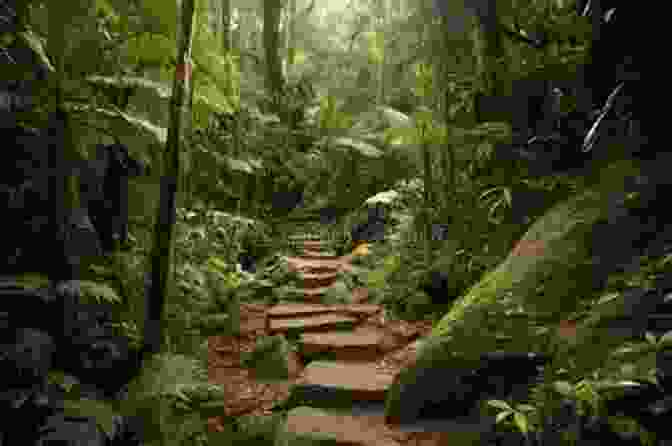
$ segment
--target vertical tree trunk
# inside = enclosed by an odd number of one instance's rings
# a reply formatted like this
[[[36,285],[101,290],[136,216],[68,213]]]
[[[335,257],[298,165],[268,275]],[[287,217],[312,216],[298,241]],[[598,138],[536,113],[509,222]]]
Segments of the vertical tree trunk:
[[[383,105],[385,101],[385,70],[387,57],[385,49],[386,43],[386,27],[389,22],[388,15],[389,8],[387,7],[386,0],[378,0],[378,26],[376,32],[377,39],[382,39],[379,43],[382,56],[378,68],[378,87],[376,103],[380,105]]]
[[[50,196],[53,207],[50,213],[50,225],[57,238],[57,251],[53,260],[55,266],[51,278],[56,281],[79,280],[79,263],[77,258],[67,258],[67,239],[68,221],[73,209],[79,208],[79,197],[78,178],[71,173],[71,167],[76,155],[76,150],[73,141],[68,114],[63,104],[63,83],[67,80],[65,58],[67,47],[66,29],[71,25],[57,20],[51,20],[49,24],[49,31],[48,50],[55,63],[55,74],[49,78],[49,87],[52,92],[52,111],[49,121],[50,146],[48,148],[49,152],[50,176]],[[53,10],[51,16],[61,17]],[[58,6],[48,5],[54,9]]]
[[[279,33],[279,24],[282,8],[281,0],[264,0],[264,43],[266,59],[267,81],[268,94],[274,97],[281,92],[283,84],[281,59],[279,51],[280,38]]]
[[[163,338],[162,327],[162,319],[166,296],[169,290],[169,282],[172,278],[173,258],[173,235],[176,218],[176,200],[180,176],[180,146],[185,114],[190,95],[192,33],[194,16],[194,0],[182,0],[181,10],[178,20],[178,44],[177,65],[175,73],[170,110],[170,124],[165,153],[165,167],[161,181],[161,192],[156,225],[154,233],[154,245],[152,255],[152,280],[147,304],[144,332],[144,348],[149,353],[160,353]]]

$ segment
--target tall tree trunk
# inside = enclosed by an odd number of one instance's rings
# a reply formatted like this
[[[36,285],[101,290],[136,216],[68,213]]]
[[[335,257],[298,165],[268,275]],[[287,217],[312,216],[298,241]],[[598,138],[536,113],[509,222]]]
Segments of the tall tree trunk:
[[[49,161],[51,171],[50,182],[50,196],[53,207],[50,213],[51,218],[50,225],[57,237],[57,251],[53,260],[56,266],[51,278],[56,281],[79,280],[79,266],[77,258],[67,258],[67,239],[68,221],[73,209],[79,208],[79,197],[78,178],[73,175],[70,168],[73,164],[76,154],[69,122],[69,116],[64,106],[63,85],[67,79],[66,68],[66,59],[67,41],[66,32],[70,24],[55,19],[49,22],[49,31],[48,50],[55,63],[55,74],[49,78],[49,87],[52,92],[51,97],[53,101],[51,108],[53,110],[49,119],[50,150]],[[50,16],[57,18],[63,15],[52,11]],[[48,5],[56,9],[57,5]]]
[[[264,0],[264,43],[266,59],[267,81],[267,88],[270,96],[274,97],[281,92],[283,85],[281,57],[279,51],[280,38],[279,31],[279,24],[282,8],[281,0]]]
[[[423,231],[423,245],[425,264],[429,267],[433,261],[433,255],[431,239],[431,217],[430,219],[431,210],[435,202],[434,188],[434,181],[432,173],[432,162],[430,148],[429,144],[426,139],[427,137],[427,130],[426,123],[421,123],[421,128],[420,132],[422,144],[423,172],[424,188],[421,224]]]
[[[162,328],[162,319],[166,296],[169,290],[169,282],[172,278],[173,266],[173,234],[176,218],[176,200],[180,175],[180,147],[185,113],[190,96],[191,62],[191,51],[193,34],[194,8],[194,0],[182,0],[181,11],[178,18],[178,44],[177,65],[175,73],[170,111],[170,122],[164,160],[165,166],[161,180],[161,193],[156,225],[154,233],[154,245],[152,255],[152,280],[149,294],[144,331],[144,350],[149,353],[160,353],[163,337]]]
[[[386,43],[386,27],[389,22],[388,16],[389,10],[386,3],[386,0],[378,0],[378,26],[376,32],[377,38],[381,38],[382,42],[380,42],[380,48],[382,55],[378,68],[378,87],[376,103],[383,106],[385,99],[385,70],[387,58],[385,49]]]

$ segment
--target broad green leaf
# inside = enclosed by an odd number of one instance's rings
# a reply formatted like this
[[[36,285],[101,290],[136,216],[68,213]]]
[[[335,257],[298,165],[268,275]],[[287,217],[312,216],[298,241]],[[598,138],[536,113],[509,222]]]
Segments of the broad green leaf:
[[[413,127],[414,125],[411,118],[405,114],[398,111],[392,108],[382,106],[377,109],[385,119],[388,125],[392,127],[400,127],[404,128]]]
[[[506,410],[508,411],[503,411],[497,414],[496,417],[496,423],[498,424],[502,422],[506,419],[513,414],[513,413],[514,412]]]
[[[146,89],[154,92],[159,98],[164,99],[170,98],[172,89],[170,85],[141,77],[133,76],[102,76],[95,75],[85,78],[89,83],[110,86],[116,86],[120,88],[133,87]]]
[[[418,131],[415,127],[392,127],[384,131],[384,140],[389,144],[395,146],[413,144],[419,143],[420,139]]]
[[[382,151],[372,145],[365,142],[361,140],[357,140],[350,138],[344,137],[340,137],[332,141],[332,146],[336,148],[340,147],[353,149],[361,154],[361,155],[372,158],[377,158],[383,155]]]
[[[663,345],[667,345],[672,343],[672,331],[669,331],[662,335],[660,339],[660,343]]]
[[[38,59],[45,68],[54,73],[55,69],[49,60],[47,56],[43,45],[41,40],[34,34],[30,31],[19,32],[17,36],[19,39],[23,40],[25,44],[29,46],[37,56]]]
[[[509,411],[513,411],[513,409],[507,402],[500,400],[488,400],[487,404],[493,407]]]
[[[73,105],[72,109],[82,113],[94,113],[112,120],[119,122],[125,122],[135,129],[140,130],[143,135],[151,137],[153,141],[162,145],[165,145],[167,138],[167,129],[162,127],[157,126],[148,121],[143,118],[137,118],[129,114],[113,110],[102,108],[86,106],[81,106]]]
[[[538,409],[534,406],[527,404],[520,404],[516,406],[517,409],[523,412],[529,412],[537,410]]]
[[[368,198],[365,202],[365,204],[374,204],[379,203],[386,204],[390,204],[394,201],[399,198],[399,193],[395,190],[390,190],[388,191],[384,191],[377,194],[372,197]]]
[[[106,0],[95,0],[95,6],[97,14],[101,14],[107,16],[116,15],[117,13],[112,4]]]
[[[247,173],[249,174],[253,173],[253,169],[251,165],[247,161],[243,160],[226,157],[226,160],[229,168],[233,171],[237,171]]]
[[[105,284],[88,281],[80,281],[80,286],[83,296],[95,298],[98,302],[106,302],[121,303],[122,301],[114,289]]]
[[[219,258],[217,257],[210,257],[208,260],[208,265],[213,268],[217,271],[226,271],[228,268],[228,264]]]
[[[521,432],[525,434],[529,432],[530,431],[530,427],[528,418],[524,414],[516,412],[515,414],[514,412],[514,422],[515,424]]]

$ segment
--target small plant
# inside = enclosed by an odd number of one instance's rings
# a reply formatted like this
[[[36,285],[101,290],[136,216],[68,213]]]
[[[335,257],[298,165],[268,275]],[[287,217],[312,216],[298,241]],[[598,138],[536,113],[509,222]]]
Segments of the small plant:
[[[523,434],[527,441],[530,441],[529,433],[537,430],[538,426],[534,424],[530,415],[536,412],[537,408],[528,404],[517,404],[513,406],[505,401],[499,400],[489,400],[487,405],[501,410],[496,417],[496,424],[504,424],[518,430]]]

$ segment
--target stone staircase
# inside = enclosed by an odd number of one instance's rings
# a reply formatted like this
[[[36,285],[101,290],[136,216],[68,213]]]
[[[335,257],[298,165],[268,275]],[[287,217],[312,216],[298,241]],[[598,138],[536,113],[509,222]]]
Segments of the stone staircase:
[[[320,303],[325,292],[336,282],[340,270],[349,268],[352,256],[337,257],[323,253],[323,244],[314,237],[303,240],[303,252],[301,256],[288,259],[290,266],[300,272],[303,279],[303,291],[306,303],[281,303],[266,311],[266,329],[268,333],[281,333],[298,340],[299,354],[307,365],[295,383],[285,407],[289,410],[282,434],[286,444],[332,441],[335,445],[384,446],[398,446],[406,444],[422,444],[428,446],[454,444],[478,444],[479,434],[490,427],[481,423],[460,421],[440,423],[434,427],[422,426],[390,426],[384,424],[384,403],[387,391],[394,379],[395,373],[380,366],[380,360],[385,354],[411,344],[421,333],[395,333],[382,323],[377,325],[366,322],[382,316],[382,307],[367,302],[367,293],[365,289],[354,290],[352,304],[327,305]]]
[[[293,303],[279,304],[267,311],[267,330],[271,333],[282,333],[288,335],[295,329],[302,357],[328,356],[329,360],[310,361],[307,365],[300,383],[295,386],[298,392],[310,388],[320,387],[345,390],[351,392],[355,400],[384,401],[386,387],[392,382],[393,376],[378,372],[376,368],[376,361],[381,354],[396,346],[389,333],[381,328],[359,326],[366,319],[381,313],[382,309],[379,305],[366,303],[367,295],[360,291],[351,304],[323,304],[319,303],[326,292],[336,281],[340,271],[348,266],[350,260],[322,253],[322,243],[314,238],[303,241],[304,251],[300,257],[287,259],[301,274],[303,281],[303,291],[306,303]]]

